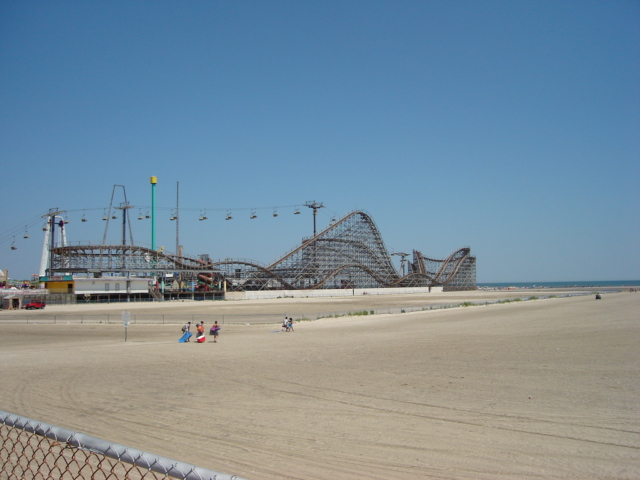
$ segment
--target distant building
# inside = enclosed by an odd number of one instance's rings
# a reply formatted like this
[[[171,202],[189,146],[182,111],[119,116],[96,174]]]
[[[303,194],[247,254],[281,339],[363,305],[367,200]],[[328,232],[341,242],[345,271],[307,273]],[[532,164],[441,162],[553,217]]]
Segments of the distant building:
[[[46,289],[52,294],[58,294],[63,293],[84,296],[90,295],[135,294],[149,294],[149,280],[145,278],[127,277],[77,278],[79,277],[65,276],[45,280]]]

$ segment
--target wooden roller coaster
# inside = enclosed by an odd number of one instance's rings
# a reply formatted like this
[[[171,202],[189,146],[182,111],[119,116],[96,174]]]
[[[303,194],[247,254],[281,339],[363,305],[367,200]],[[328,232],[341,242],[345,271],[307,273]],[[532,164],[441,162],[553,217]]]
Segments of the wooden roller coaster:
[[[294,290],[337,288],[427,287],[442,286],[447,290],[474,289],[476,282],[476,262],[468,247],[457,250],[444,260],[437,260],[426,257],[418,250],[413,250],[413,261],[408,262],[408,273],[400,274],[395,268],[373,219],[364,211],[353,211],[319,233],[307,239],[270,265],[242,259],[224,259],[213,261],[207,257],[193,258],[133,245],[91,245],[54,247],[50,249],[49,275],[70,274],[92,274],[96,276],[120,274],[127,275],[152,276],[166,272],[180,272],[184,277],[208,284],[224,281],[228,290],[256,290],[275,289]]]

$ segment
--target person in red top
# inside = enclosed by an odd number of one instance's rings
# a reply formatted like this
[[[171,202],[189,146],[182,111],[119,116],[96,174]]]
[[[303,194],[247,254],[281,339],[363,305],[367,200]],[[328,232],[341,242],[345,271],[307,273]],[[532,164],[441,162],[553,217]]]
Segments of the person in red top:
[[[204,330],[204,322],[200,322],[202,323],[197,324],[197,337],[196,339],[198,343],[201,343],[205,341]]]

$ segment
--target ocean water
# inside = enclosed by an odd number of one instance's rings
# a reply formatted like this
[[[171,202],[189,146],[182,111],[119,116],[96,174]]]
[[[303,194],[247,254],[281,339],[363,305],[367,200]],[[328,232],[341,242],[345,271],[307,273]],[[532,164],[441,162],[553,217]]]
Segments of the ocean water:
[[[514,287],[521,288],[552,288],[575,287],[615,287],[636,286],[640,286],[640,280],[624,280],[620,281],[578,281],[556,282],[522,282],[500,283],[486,283],[478,282],[477,287],[500,288]]]

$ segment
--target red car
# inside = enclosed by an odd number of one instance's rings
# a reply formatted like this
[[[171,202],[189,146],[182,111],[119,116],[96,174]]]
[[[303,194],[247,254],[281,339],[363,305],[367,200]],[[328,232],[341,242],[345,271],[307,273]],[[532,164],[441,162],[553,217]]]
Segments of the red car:
[[[32,309],[41,309],[45,308],[46,304],[44,302],[38,301],[32,301],[28,303],[22,308],[27,309],[29,310]]]

